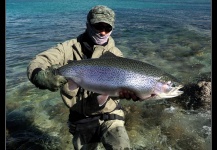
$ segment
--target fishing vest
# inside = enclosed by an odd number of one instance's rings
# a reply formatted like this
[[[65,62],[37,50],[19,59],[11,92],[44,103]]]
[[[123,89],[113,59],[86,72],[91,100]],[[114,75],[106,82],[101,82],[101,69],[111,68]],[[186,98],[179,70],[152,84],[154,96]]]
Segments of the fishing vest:
[[[70,112],[78,113],[79,114],[83,114],[84,116],[88,116],[106,113],[110,112],[116,109],[119,103],[119,99],[114,99],[108,98],[107,102],[102,106],[100,107],[99,105],[96,97],[98,94],[91,92],[81,88],[78,88],[72,91],[70,91],[68,87],[68,83],[67,83],[60,89],[60,93],[64,103],[66,104],[66,106],[70,108]],[[104,52],[109,51],[119,56],[123,56],[120,50],[116,47],[115,46],[113,39],[109,36],[109,40],[106,46],[95,45],[93,46],[93,50],[91,58],[99,58]],[[73,56],[72,60],[78,60],[87,59],[87,55],[84,54],[83,51],[85,47],[84,46],[82,42],[81,44],[80,37],[81,39],[80,35],[76,40],[72,46]]]

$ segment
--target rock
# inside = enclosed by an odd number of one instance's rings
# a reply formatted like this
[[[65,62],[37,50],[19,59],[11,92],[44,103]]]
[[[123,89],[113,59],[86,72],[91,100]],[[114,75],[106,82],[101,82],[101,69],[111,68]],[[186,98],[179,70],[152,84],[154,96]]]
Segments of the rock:
[[[179,104],[180,104],[186,109],[194,109],[194,110],[198,109],[211,110],[211,81],[199,81],[195,84],[191,84],[185,85],[185,87],[183,89],[184,93],[179,97],[178,97],[176,102]]]
[[[198,93],[197,97],[201,102],[202,106],[207,110],[208,108],[210,111],[211,107],[211,82],[208,82],[202,81],[198,83],[198,84],[200,91]]]

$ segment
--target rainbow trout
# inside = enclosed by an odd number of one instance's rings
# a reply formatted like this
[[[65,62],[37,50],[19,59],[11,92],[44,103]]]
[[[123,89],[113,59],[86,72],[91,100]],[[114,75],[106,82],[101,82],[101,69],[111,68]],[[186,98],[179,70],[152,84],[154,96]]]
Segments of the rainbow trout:
[[[178,96],[184,92],[179,90],[179,89],[183,87],[175,77],[150,64],[140,61],[127,58],[118,57],[111,53],[107,52],[99,58],[91,59],[85,59],[77,61],[70,61],[68,64],[61,67],[56,70],[56,73],[65,77],[69,82],[69,89],[73,90],[78,87],[82,87],[82,88],[93,92],[98,93],[102,96],[98,100],[100,105],[104,104],[108,97],[108,96],[115,97],[119,97],[119,91],[125,90],[132,91],[142,100],[155,100],[159,99],[170,98]]]

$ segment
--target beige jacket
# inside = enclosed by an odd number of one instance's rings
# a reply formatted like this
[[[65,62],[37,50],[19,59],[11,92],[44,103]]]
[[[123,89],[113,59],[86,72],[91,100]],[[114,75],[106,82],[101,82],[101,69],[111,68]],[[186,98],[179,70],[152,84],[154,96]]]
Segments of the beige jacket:
[[[30,80],[31,76],[34,69],[37,68],[45,69],[49,66],[56,64],[62,65],[66,65],[68,60],[77,60],[86,59],[87,56],[83,53],[81,43],[79,42],[80,40],[81,34],[78,38],[69,40],[59,44],[57,44],[57,46],[51,48],[37,55],[36,56],[29,64],[27,68],[27,75]],[[87,116],[90,115],[98,114],[108,112],[110,112],[114,110],[119,102],[119,100],[114,100],[110,98],[108,100],[104,107],[99,107],[98,103],[96,99],[96,94],[93,93],[85,90],[82,92],[80,88],[74,89],[76,90],[70,91],[68,88],[68,83],[66,83],[60,91],[61,96],[63,100],[67,107],[68,107],[72,110],[83,114]],[[123,55],[121,51],[116,47],[115,48],[115,43],[112,37],[110,35],[108,43],[106,46],[94,45],[93,50],[94,50],[91,58],[97,58],[107,51],[109,51],[118,56],[123,57]]]

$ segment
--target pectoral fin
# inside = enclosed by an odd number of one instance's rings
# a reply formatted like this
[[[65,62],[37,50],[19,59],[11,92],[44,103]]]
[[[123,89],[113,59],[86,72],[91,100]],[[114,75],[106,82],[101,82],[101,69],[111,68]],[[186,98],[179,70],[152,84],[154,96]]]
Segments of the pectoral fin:
[[[69,90],[76,90],[74,89],[78,88],[78,86],[74,81],[69,79],[68,82],[68,86]]]
[[[99,106],[100,107],[105,104],[105,103],[107,100],[109,95],[99,95],[98,94],[97,99]]]

